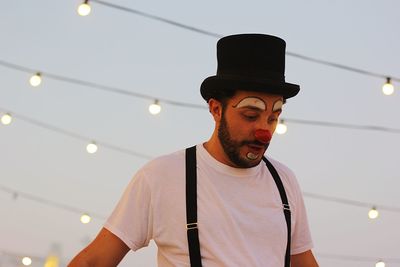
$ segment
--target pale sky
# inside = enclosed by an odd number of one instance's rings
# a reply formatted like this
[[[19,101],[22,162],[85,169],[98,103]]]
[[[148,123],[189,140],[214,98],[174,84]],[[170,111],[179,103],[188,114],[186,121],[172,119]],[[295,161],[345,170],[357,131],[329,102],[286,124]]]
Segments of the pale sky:
[[[79,17],[75,11],[81,1],[14,1],[0,1],[0,62],[6,62],[44,73],[42,84],[34,89],[29,84],[30,73],[0,65],[0,115],[8,112],[16,115],[10,125],[0,125],[0,267],[19,266],[19,256],[29,255],[45,258],[54,250],[60,255],[63,266],[96,235],[119,199],[125,187],[134,174],[149,159],[130,154],[125,151],[147,155],[151,158],[206,141],[213,131],[213,120],[206,109],[177,106],[161,102],[162,112],[156,116],[150,115],[147,109],[152,100],[102,90],[46,77],[46,73],[86,81],[127,91],[206,107],[198,91],[201,81],[216,72],[216,38],[115,9],[93,2],[91,15]],[[373,267],[379,259],[386,259],[387,267],[398,266],[400,262],[400,216],[399,133],[326,127],[287,122],[288,132],[284,135],[275,135],[267,155],[287,164],[296,174],[305,198],[317,258],[323,267]],[[226,1],[135,1],[119,0],[112,3],[178,22],[221,35],[249,32],[264,33],[280,36],[287,41],[287,51],[393,77],[400,77],[400,59],[398,50],[400,46],[399,18],[400,2],[395,0],[368,1]],[[288,56],[286,62],[286,81],[301,85],[300,94],[284,105],[283,118],[386,127],[400,130],[400,83],[394,80],[395,92],[391,97],[383,95],[381,89],[384,79],[318,64]],[[152,243],[149,248],[129,253],[120,266],[156,266],[156,248]],[[368,220],[368,208],[313,198],[306,193],[376,205],[394,207],[397,211],[381,210],[378,219]],[[54,202],[99,216],[86,225],[79,222],[79,213],[49,204]],[[88,154],[84,148],[92,139],[100,145],[97,154]],[[41,127],[41,123],[72,133],[68,135]],[[27,198],[23,193],[48,200],[47,204]],[[88,141],[74,138],[72,134],[87,137]],[[43,262],[36,260],[31,266],[42,266]]]

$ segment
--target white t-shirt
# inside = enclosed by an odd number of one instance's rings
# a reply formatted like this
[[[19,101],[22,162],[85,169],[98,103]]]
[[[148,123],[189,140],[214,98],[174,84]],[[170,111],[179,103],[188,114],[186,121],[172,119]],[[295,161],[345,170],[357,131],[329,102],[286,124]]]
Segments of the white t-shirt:
[[[268,169],[263,161],[255,167],[244,169],[235,168],[222,164],[211,156],[202,145],[197,145],[197,194],[199,238],[203,267],[239,266],[283,267],[287,238],[287,227],[278,189]],[[105,224],[105,228],[115,234],[134,251],[148,245],[152,238],[158,246],[158,267],[190,266],[189,260],[186,227],[185,174],[185,151],[182,150],[153,160],[140,169],[129,184],[117,206]],[[277,161],[271,160],[282,180],[290,205],[292,217],[292,235],[291,254],[302,253],[312,248],[312,242],[301,192],[294,175],[289,169]]]

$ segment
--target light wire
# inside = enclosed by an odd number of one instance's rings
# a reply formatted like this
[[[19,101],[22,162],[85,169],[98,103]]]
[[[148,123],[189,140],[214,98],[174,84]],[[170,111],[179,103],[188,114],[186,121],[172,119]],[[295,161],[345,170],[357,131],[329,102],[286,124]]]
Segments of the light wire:
[[[46,123],[40,121],[17,113],[11,112],[11,114],[17,118],[30,124],[38,126],[42,128],[68,136],[76,139],[85,141],[86,142],[90,140],[95,140],[97,144],[110,149],[133,156],[142,158],[147,159],[152,159],[153,157],[149,155],[141,153],[131,150],[120,147],[106,142],[84,136],[56,126]],[[0,106],[0,110],[8,110],[1,107]]]
[[[219,38],[223,37],[223,35],[195,27],[162,17],[154,15],[134,9],[115,4],[100,0],[91,0],[91,1],[107,7],[134,14],[151,19],[165,23],[187,30],[208,36]],[[399,82],[400,78],[389,75],[381,74],[365,70],[358,68],[347,66],[343,64],[336,63],[307,56],[297,53],[287,51],[286,54],[288,55],[302,60],[332,67],[358,73],[361,74],[375,77],[384,78],[390,77],[391,79]]]
[[[95,89],[106,91],[138,98],[147,99],[152,100],[157,99],[162,102],[177,106],[187,107],[201,109],[206,109],[206,105],[200,105],[170,100],[171,99],[162,98],[134,92],[128,90],[110,86],[106,86],[101,84],[96,83],[79,79],[69,77],[51,73],[42,71],[40,71],[41,75],[57,80],[69,83],[71,83],[88,87]],[[38,72],[33,69],[12,63],[0,59],[0,65],[4,67],[21,71],[27,73],[35,73]]]

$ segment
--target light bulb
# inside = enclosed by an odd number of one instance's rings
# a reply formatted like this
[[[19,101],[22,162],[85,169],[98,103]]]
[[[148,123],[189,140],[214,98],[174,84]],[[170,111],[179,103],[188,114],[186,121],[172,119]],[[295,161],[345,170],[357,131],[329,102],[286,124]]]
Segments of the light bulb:
[[[88,144],[86,148],[88,153],[92,154],[97,152],[98,148],[95,142],[90,142],[92,143]]]
[[[88,5],[88,0],[85,0],[84,3],[80,4],[77,11],[80,16],[86,16],[90,14],[91,10],[91,8],[89,4]]]
[[[47,257],[45,262],[44,267],[59,267],[59,258],[57,256],[51,255]]]
[[[278,124],[275,131],[276,131],[277,134],[285,134],[287,131],[287,127],[284,123],[284,120],[281,120]]]
[[[379,213],[375,207],[372,207],[370,211],[368,213],[368,217],[371,219],[376,219],[379,215]]]
[[[378,261],[375,265],[375,267],[385,267],[385,262],[384,262],[382,260]]]
[[[83,224],[87,224],[91,221],[91,217],[87,214],[83,214],[80,218],[80,220]]]
[[[31,85],[31,86],[36,87],[40,85],[42,81],[41,74],[42,73],[37,72],[39,73],[34,74],[36,75],[31,76],[30,80],[29,81]]]
[[[24,266],[30,266],[32,263],[32,261],[30,257],[23,257],[21,261]]]
[[[155,102],[149,106],[149,111],[152,115],[156,115],[160,113],[161,111],[161,106],[159,104],[158,100],[155,100]]]
[[[382,88],[382,92],[386,95],[392,95],[394,92],[394,87],[391,83],[391,78],[388,77],[385,84],[384,84]]]
[[[5,125],[9,125],[12,121],[12,117],[11,114],[8,113],[4,114],[1,118],[1,123]]]

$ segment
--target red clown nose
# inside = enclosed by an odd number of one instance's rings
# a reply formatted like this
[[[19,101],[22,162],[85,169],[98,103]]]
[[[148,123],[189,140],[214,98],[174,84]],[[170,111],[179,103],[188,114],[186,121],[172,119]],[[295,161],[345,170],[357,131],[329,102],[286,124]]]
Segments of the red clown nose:
[[[272,134],[267,130],[262,130],[260,129],[255,131],[255,139],[260,142],[265,144],[269,143],[272,137]]]

